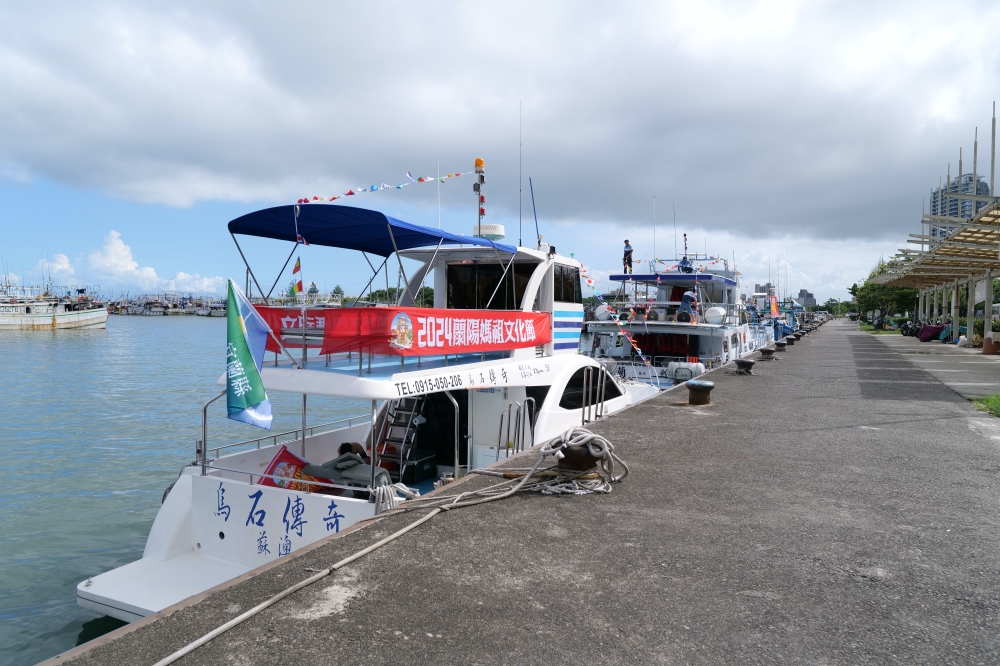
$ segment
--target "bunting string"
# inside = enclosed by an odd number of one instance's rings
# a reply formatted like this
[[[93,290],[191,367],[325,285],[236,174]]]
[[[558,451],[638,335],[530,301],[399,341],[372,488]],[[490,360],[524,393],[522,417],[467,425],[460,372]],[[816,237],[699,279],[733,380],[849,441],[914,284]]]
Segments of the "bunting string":
[[[385,183],[354,189],[350,189],[345,193],[328,197],[315,196],[302,198],[297,201],[298,204],[304,204],[320,202],[330,202],[344,197],[393,189],[399,190],[407,186],[436,181],[444,183],[450,179],[473,173],[474,172],[461,172],[451,173],[438,177],[422,177],[414,178],[410,172],[406,172],[407,181],[396,185],[390,185]]]
[[[648,358],[644,355],[632,336],[624,329],[620,320],[621,316],[613,306],[607,304],[597,289],[593,279],[589,277],[588,269],[581,264],[581,274],[586,284],[590,287],[601,304],[605,305],[608,309],[611,319],[618,327],[621,334],[628,340],[632,347],[640,357],[648,369],[652,380],[654,370]],[[636,314],[634,308],[629,308],[628,317],[625,323],[631,323]]]

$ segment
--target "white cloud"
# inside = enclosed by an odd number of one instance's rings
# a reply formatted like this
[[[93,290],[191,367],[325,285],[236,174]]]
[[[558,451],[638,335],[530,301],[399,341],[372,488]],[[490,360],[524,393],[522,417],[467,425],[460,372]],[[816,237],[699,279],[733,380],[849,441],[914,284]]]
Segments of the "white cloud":
[[[224,283],[223,277],[204,277],[198,274],[179,272],[172,278],[166,279],[158,277],[154,268],[140,265],[133,257],[131,247],[125,244],[119,232],[112,230],[104,239],[104,243],[102,247],[88,256],[88,266],[93,277],[110,282],[112,287],[126,287],[137,286],[146,290],[195,292],[196,293],[219,293]]]
[[[37,268],[42,274],[46,276],[50,275],[55,279],[65,279],[75,275],[76,272],[69,259],[65,254],[58,253],[52,256],[51,261],[46,259],[40,259]]]
[[[88,256],[89,267],[93,274],[99,278],[109,278],[116,283],[133,284],[147,289],[156,287],[161,281],[152,267],[139,267],[138,262],[133,259],[131,248],[122,241],[120,232],[112,230],[104,239],[104,245],[98,250]]]
[[[432,173],[439,157],[444,170],[466,169],[477,154],[488,158],[490,215],[517,212],[518,108],[523,99],[524,176],[533,175],[540,204],[552,219],[629,220],[639,218],[650,195],[673,196],[704,228],[730,230],[739,225],[749,236],[782,236],[791,225],[799,235],[830,238],[900,236],[915,223],[917,204],[964,143],[969,154],[973,125],[989,126],[990,82],[1000,76],[1000,59],[989,57],[1000,8],[986,4],[963,14],[942,3],[723,2],[618,4],[578,3],[413,4],[373,7],[368,3],[305,3],[293,12],[267,5],[173,3],[168,7],[101,0],[67,5],[58,14],[26,2],[0,9],[0,174],[29,174],[138,201],[184,206],[203,200],[284,200],[333,194],[362,183],[401,180],[405,171]],[[446,205],[460,206],[469,192],[459,183],[442,189]],[[434,188],[413,188],[399,196],[433,206]],[[330,26],[352,26],[332,40]]]
[[[225,285],[225,279],[219,276],[211,277],[204,277],[198,274],[191,275],[183,272],[178,272],[173,278],[161,281],[161,288],[166,291],[176,291],[198,293],[221,293]]]

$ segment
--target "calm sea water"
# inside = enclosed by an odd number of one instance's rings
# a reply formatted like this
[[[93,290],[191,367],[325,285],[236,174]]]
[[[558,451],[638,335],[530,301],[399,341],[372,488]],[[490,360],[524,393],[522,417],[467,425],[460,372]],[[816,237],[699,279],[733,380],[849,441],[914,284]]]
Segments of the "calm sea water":
[[[85,578],[139,559],[163,492],[184,465],[194,459],[195,440],[200,437],[200,406],[220,390],[214,383],[225,367],[226,328],[224,318],[111,316],[105,330],[42,332],[0,332],[0,474],[0,664],[33,664],[122,625],[116,620],[101,617],[76,605],[75,585]],[[262,436],[265,431],[226,419],[224,399],[210,407],[209,445]],[[314,397],[309,401],[309,424],[368,412],[369,403]],[[301,422],[301,397],[271,393],[275,432],[297,428]]]

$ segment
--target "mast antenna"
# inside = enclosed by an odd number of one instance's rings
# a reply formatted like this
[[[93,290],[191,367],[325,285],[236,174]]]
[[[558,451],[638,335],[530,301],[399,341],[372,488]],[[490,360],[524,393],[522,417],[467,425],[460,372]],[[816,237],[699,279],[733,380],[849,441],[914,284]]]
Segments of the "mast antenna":
[[[522,110],[523,102],[519,99],[519,237],[518,246],[522,245],[522,156],[523,152],[522,131]]]
[[[535,202],[533,192],[533,185],[531,177],[529,177],[529,187],[531,195],[534,219],[536,228],[537,242],[537,249],[540,249],[542,236],[539,231],[538,223],[537,218],[537,211],[535,206]]]
[[[677,256],[677,246],[676,223],[676,214],[675,201],[672,197],[673,222],[674,240],[675,260]]]

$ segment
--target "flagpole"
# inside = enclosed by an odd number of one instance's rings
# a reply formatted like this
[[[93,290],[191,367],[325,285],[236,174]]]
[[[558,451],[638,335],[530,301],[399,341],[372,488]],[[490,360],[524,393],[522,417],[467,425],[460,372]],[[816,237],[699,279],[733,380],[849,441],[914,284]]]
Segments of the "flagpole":
[[[293,357],[284,345],[280,338],[271,329],[269,324],[268,326],[268,332],[271,337],[279,347],[289,358],[294,367],[298,370],[299,366]],[[256,307],[251,303],[250,305],[256,310]]]
[[[299,369],[299,366],[293,357],[284,345],[280,339],[273,331],[269,329],[269,332],[271,336],[281,349],[289,358],[291,362],[296,369]]]

